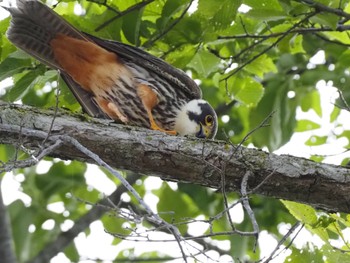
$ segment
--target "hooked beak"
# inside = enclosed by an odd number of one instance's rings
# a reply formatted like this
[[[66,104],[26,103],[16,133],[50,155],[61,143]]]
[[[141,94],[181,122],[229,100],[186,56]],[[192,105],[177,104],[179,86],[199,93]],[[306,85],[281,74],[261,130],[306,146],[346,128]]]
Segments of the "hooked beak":
[[[203,124],[201,123],[199,123],[200,127],[199,131],[196,133],[196,137],[199,138],[208,138],[208,137],[210,133],[210,131],[208,127],[207,126],[203,126]]]

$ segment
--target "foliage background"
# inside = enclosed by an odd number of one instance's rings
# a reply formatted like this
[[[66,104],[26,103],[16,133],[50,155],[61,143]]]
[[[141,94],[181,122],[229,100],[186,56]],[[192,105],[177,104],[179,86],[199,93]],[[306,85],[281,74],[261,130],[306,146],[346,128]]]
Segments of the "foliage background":
[[[336,141],[346,139],[339,152],[349,148],[350,129],[338,120],[347,109],[345,102],[350,102],[349,75],[350,39],[347,30],[350,8],[349,1],[331,0],[308,1],[276,0],[201,0],[197,1],[181,0],[149,0],[69,1],[60,1],[53,9],[81,30],[100,37],[119,41],[140,47],[191,74],[200,84],[204,96],[217,110],[220,119],[218,139],[229,140],[236,144],[240,143],[249,131],[257,127],[270,113],[274,112],[268,126],[251,134],[244,144],[274,152],[289,141],[293,134],[313,130],[305,144],[317,152],[318,146],[329,147]],[[12,175],[21,185],[21,191],[32,198],[30,204],[26,205],[20,200],[13,201],[8,207],[10,213],[16,253],[20,262],[27,261],[43,249],[48,241],[53,240],[60,231],[63,223],[77,219],[89,210],[88,202],[94,203],[103,197],[101,192],[86,183],[87,164],[74,161],[68,162],[47,158],[49,170],[41,172],[35,167],[15,170]],[[283,236],[278,226],[303,221],[307,229],[321,238],[324,245],[317,247],[310,243],[301,251],[291,244],[288,262],[300,262],[312,258],[317,261],[340,262],[350,262],[349,246],[343,233],[349,233],[349,216],[342,214],[328,214],[303,205],[254,196],[251,203],[261,229],[266,231],[277,240]],[[47,108],[56,106],[55,90],[58,82],[60,89],[59,106],[78,112],[80,108],[62,81],[58,81],[57,72],[49,69],[15,48],[7,39],[5,35],[10,19],[0,20],[0,82],[12,77],[13,81],[8,87],[0,90],[2,100]],[[174,211],[173,216],[163,215],[170,220],[180,221],[186,218],[211,217],[223,210],[223,197],[218,193],[193,185],[170,186],[166,183],[151,191],[145,188],[141,179],[135,187],[142,196],[151,193],[158,198],[156,206],[159,212]],[[226,253],[233,258],[259,260],[262,250],[252,251],[254,239],[237,236],[212,237],[213,239],[230,241],[230,248]],[[326,82],[322,89],[337,87],[345,99],[332,100],[340,107],[333,107],[331,112],[325,112],[321,103],[318,83],[322,80]],[[123,219],[108,214],[100,218],[105,229],[112,232],[127,233]],[[0,145],[0,161],[5,162],[10,160],[25,158],[28,154],[13,147]],[[319,135],[320,118],[327,118],[335,132]],[[72,261],[77,261],[81,258],[74,243],[63,252]],[[296,119],[297,110],[304,112],[313,112],[314,119]],[[225,231],[230,227],[225,219],[213,226],[216,231]],[[49,204],[60,203],[64,206],[63,214],[50,211]],[[237,226],[245,232],[251,229],[249,219],[245,217]],[[319,50],[324,56],[324,61],[311,64],[311,59]],[[163,257],[155,251],[150,251],[139,258]],[[55,222],[50,231],[42,227],[50,218]],[[230,202],[234,202],[239,196],[231,192],[228,196]],[[312,159],[319,162],[324,161],[324,156],[312,155]],[[120,253],[119,260],[134,253],[131,249],[128,254]],[[330,9],[315,8],[315,3],[319,3]],[[179,228],[184,235],[188,232],[188,226]],[[330,10],[343,10],[345,14],[340,15]],[[113,244],[118,246],[122,240],[115,238]],[[106,173],[114,183],[119,183]],[[338,161],[345,164],[348,159]]]

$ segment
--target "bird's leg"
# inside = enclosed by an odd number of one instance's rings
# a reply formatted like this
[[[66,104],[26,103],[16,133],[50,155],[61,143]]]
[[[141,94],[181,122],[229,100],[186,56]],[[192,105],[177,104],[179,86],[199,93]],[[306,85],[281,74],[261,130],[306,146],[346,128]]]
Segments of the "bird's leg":
[[[178,133],[174,130],[165,130],[159,127],[156,123],[154,119],[151,111],[158,103],[158,98],[156,92],[155,92],[148,86],[144,84],[139,84],[137,89],[137,93],[141,100],[147,112],[149,118],[150,124],[152,130],[157,130],[171,135],[175,135]]]
[[[111,118],[115,120],[119,120],[123,122],[123,123],[127,123],[128,122],[128,118],[121,113],[118,108],[114,103],[108,101],[101,98],[95,98],[96,101],[100,108]]]

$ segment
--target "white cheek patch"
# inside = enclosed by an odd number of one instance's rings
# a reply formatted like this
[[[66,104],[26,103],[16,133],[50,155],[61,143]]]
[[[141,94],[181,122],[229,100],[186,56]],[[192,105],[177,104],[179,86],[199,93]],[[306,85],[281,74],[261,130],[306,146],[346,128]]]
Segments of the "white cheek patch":
[[[186,135],[194,134],[196,133],[198,129],[197,126],[198,126],[195,121],[190,120],[188,116],[187,111],[182,110],[178,115],[175,122],[175,129],[179,134],[183,136]]]
[[[179,134],[183,136],[186,135],[192,135],[196,134],[199,130],[199,126],[194,120],[190,120],[189,117],[188,112],[192,112],[196,114],[200,115],[202,111],[199,105],[197,104],[201,104],[201,103],[206,101],[201,100],[193,100],[191,101],[185,105],[183,107],[178,114],[175,123],[175,129]]]

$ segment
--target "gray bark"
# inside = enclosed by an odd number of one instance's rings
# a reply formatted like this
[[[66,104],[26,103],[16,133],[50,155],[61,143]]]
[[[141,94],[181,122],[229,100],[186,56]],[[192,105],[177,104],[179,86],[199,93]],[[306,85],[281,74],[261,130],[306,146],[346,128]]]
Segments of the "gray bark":
[[[222,179],[224,175],[226,191],[239,191],[242,178],[248,169],[254,173],[248,180],[249,189],[254,189],[254,193],[308,204],[329,211],[350,213],[350,197],[349,193],[350,181],[350,170],[344,167],[314,162],[306,159],[285,155],[280,156],[255,149],[249,149],[242,147],[238,149],[224,141],[211,141],[175,136],[169,136],[162,133],[139,128],[114,124],[109,122],[92,119],[83,115],[72,116],[60,111],[55,119],[48,142],[60,135],[67,135],[73,137],[86,147],[101,157],[104,161],[117,168],[159,177],[164,180],[196,184],[216,189],[220,189],[222,185]],[[54,115],[53,111],[45,111],[23,106],[5,105],[0,106],[0,143],[14,145],[20,143],[28,148],[37,149],[49,130]],[[52,152],[51,156],[66,159],[73,159],[85,162],[92,161],[70,144],[66,143]]]

